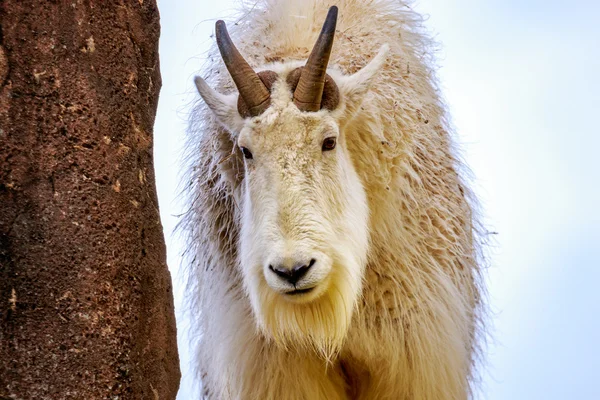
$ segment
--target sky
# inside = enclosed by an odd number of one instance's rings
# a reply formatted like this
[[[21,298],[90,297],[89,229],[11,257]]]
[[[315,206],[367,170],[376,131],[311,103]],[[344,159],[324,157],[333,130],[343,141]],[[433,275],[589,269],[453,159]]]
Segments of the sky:
[[[477,399],[504,400],[600,399],[600,166],[600,125],[597,120],[600,108],[600,2],[588,0],[559,1],[555,0],[420,0],[414,7],[427,17],[425,25],[438,42],[439,79],[464,156],[475,176],[475,190],[482,200],[487,229],[498,233],[488,249],[490,264],[487,275],[491,314],[489,330],[492,338],[487,347],[482,389]],[[230,15],[232,0],[158,0],[161,17],[160,62],[163,82],[155,125],[155,165],[161,214],[168,251],[168,264],[173,276],[183,378],[178,400],[192,399],[192,382],[186,322],[182,315],[181,245],[172,233],[182,206],[177,197],[179,166],[190,102],[197,98],[192,79],[203,63],[203,54],[214,39],[210,37],[216,20]]]

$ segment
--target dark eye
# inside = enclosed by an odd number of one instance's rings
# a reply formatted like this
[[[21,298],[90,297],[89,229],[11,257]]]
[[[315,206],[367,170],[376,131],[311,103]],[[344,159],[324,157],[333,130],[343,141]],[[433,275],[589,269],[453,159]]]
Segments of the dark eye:
[[[331,138],[327,138],[323,141],[322,148],[323,151],[328,151],[333,150],[336,146],[336,138],[334,137],[329,137]]]
[[[243,154],[246,159],[252,159],[253,157],[252,153],[246,148],[245,147],[241,147],[241,150]]]

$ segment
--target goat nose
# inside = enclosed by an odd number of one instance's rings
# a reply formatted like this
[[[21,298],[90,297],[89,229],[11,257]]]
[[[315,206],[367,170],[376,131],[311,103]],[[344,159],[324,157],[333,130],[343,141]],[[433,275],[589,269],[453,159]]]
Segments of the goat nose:
[[[299,263],[295,265],[290,269],[282,265],[276,266],[269,265],[269,269],[281,278],[294,285],[304,276],[305,276],[309,269],[314,265],[316,261],[315,259],[311,259],[309,264]]]

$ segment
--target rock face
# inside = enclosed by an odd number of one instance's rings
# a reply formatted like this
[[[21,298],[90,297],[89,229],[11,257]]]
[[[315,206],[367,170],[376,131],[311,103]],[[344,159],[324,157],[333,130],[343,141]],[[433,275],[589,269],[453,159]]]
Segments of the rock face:
[[[154,0],[89,1],[1,0],[0,9],[0,399],[174,399],[180,382],[171,279],[167,269],[164,240],[159,216],[152,161],[152,131],[161,81],[158,60],[159,14]]]

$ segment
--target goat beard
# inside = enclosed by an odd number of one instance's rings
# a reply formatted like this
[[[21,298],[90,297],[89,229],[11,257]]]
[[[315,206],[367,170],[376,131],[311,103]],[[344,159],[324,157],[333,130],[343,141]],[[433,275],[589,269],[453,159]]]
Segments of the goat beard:
[[[286,300],[279,294],[270,289],[263,278],[256,288],[258,302],[252,302],[259,329],[268,340],[274,341],[277,346],[286,350],[313,351],[320,357],[329,362],[333,362],[341,349],[348,332],[360,295],[362,287],[362,269],[356,264],[351,268],[346,264],[334,266],[328,282],[328,289],[314,300],[307,303],[294,303]],[[361,271],[353,275],[350,271]]]

